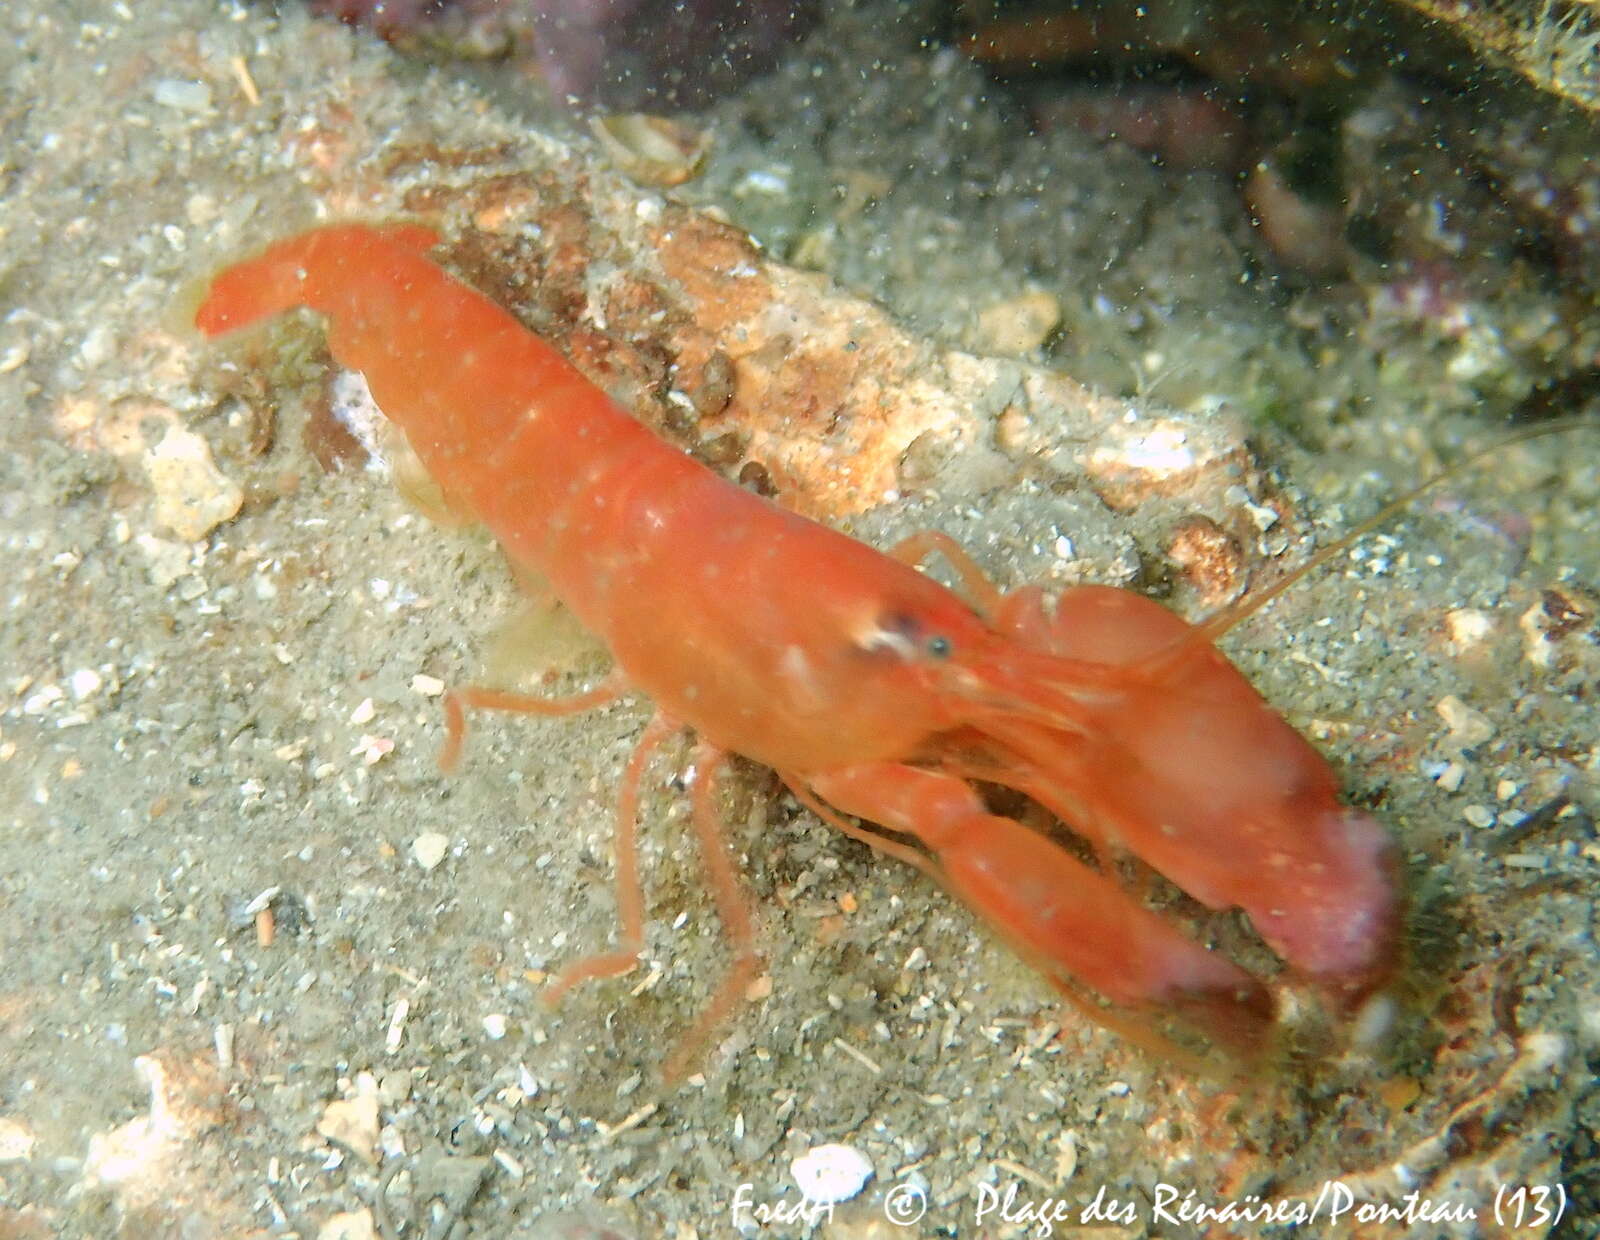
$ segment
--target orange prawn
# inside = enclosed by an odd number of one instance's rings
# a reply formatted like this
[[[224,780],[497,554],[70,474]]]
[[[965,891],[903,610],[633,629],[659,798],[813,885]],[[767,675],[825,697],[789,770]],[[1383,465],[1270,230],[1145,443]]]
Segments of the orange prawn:
[[[625,769],[618,799],[617,878],[621,927],[617,950],[569,965],[551,991],[633,968],[643,945],[643,905],[634,846],[639,782],[653,749],[682,727],[698,736],[691,814],[736,959],[679,1056],[730,1013],[758,965],[752,919],[716,816],[713,781],[731,753],[774,768],[799,799],[854,837],[928,872],[966,903],[1074,1002],[1099,1012],[1093,995],[1143,1021],[1169,1014],[1210,1041],[1249,1057],[1268,1044],[1278,1021],[1276,992],[1232,961],[1201,946],[1125,890],[1112,865],[1130,853],[1210,909],[1240,908],[1294,975],[1349,1008],[1382,988],[1396,964],[1400,903],[1392,838],[1372,817],[1342,802],[1335,772],[1211,644],[1218,626],[1196,628],[1152,600],[1120,589],[1080,585],[1051,599],[1034,586],[1001,593],[947,535],[922,533],[884,554],[735,486],[670,446],[618,407],[553,348],[425,256],[439,236],[426,226],[350,224],[312,229],[220,273],[195,318],[213,336],[299,306],[324,314],[333,358],[365,375],[373,396],[447,496],[488,527],[513,563],[536,571],[612,653],[616,671],[594,691],[561,701],[474,688],[450,696],[448,761],[460,745],[462,705],[555,714],[586,708],[628,691],[649,697],[657,709]],[[1093,845],[1097,869],[1042,832],[990,810],[973,781],[1024,793]],[[918,570],[935,553],[952,563],[962,594]]]

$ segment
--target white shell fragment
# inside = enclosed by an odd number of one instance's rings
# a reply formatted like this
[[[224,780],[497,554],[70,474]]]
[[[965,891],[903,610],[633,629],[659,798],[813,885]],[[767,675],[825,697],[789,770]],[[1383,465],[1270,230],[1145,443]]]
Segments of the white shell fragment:
[[[1199,462],[1187,428],[1179,424],[1157,421],[1139,423],[1134,429],[1124,431],[1097,445],[1088,455],[1089,464],[1094,467],[1146,472],[1164,476],[1194,469]]]
[[[19,1121],[6,1117],[0,1117],[0,1164],[27,1160],[31,1158],[35,1143],[35,1139],[31,1131]]]
[[[235,516],[242,505],[243,489],[215,466],[206,439],[182,427],[172,426],[158,444],[144,455],[144,464],[155,493],[156,520],[186,542],[202,540],[214,527]]]
[[[623,173],[642,185],[665,187],[680,185],[696,176],[704,164],[711,142],[710,132],[696,129],[672,118],[632,113],[591,118],[590,127],[609,160]]]
[[[793,1160],[790,1166],[791,1174],[806,1201],[819,1205],[831,1205],[847,1201],[859,1193],[873,1174],[872,1164],[866,1156],[854,1148],[840,1144],[828,1144],[815,1147]]]
[[[430,872],[440,864],[446,855],[449,847],[449,837],[438,832],[424,832],[412,841],[411,850],[414,858],[420,867]]]

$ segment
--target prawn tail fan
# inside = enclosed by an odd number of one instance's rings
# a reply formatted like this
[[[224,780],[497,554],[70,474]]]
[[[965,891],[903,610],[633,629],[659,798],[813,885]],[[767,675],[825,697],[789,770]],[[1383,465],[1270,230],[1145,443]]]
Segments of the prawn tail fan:
[[[205,336],[212,337],[244,328],[297,306],[316,305],[316,288],[346,265],[368,262],[385,250],[422,253],[436,245],[440,236],[426,226],[406,224],[384,225],[345,224],[320,228],[274,245],[254,257],[227,267],[211,284],[195,313],[194,324]]]

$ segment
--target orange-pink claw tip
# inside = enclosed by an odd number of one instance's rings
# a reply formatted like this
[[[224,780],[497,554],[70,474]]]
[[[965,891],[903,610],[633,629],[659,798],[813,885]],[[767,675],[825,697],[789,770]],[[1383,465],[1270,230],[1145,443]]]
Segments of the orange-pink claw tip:
[[[1310,836],[1323,842],[1324,851],[1318,865],[1297,877],[1296,898],[1275,897],[1279,907],[1250,909],[1253,923],[1265,939],[1302,974],[1360,996],[1371,992],[1393,972],[1398,945],[1401,902],[1394,838],[1372,817],[1341,804],[1320,810],[1305,825]]]

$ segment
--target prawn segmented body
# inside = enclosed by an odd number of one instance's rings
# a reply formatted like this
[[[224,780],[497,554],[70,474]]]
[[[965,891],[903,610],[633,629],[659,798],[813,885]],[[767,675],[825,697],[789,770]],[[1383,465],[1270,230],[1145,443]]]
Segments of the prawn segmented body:
[[[651,750],[680,726],[699,736],[693,818],[739,960],[703,1019],[702,1034],[729,1010],[756,964],[748,913],[716,821],[711,777],[728,752],[773,767],[804,802],[853,835],[934,875],[1080,1004],[1088,992],[1251,1054],[1269,1041],[1276,1021],[1274,990],[1228,959],[1199,945],[1125,889],[1114,863],[1131,854],[1210,909],[1240,908],[1293,974],[1348,1006],[1378,989],[1392,972],[1400,910],[1391,840],[1378,822],[1341,802],[1336,774],[1196,628],[1148,598],[1108,587],[998,591],[948,537],[923,534],[886,555],[735,486],[670,446],[619,408],[547,343],[425,256],[439,238],[425,226],[339,224],[304,232],[222,272],[213,283],[195,322],[213,336],[298,306],[325,314],[333,358],[365,375],[376,403],[400,429],[449,500],[486,525],[515,564],[536,571],[615,657],[615,681],[569,706],[588,706],[620,686],[652,699],[658,711],[626,771],[619,806],[620,951],[573,965],[557,985],[624,971],[640,951],[642,907],[632,846],[638,782]],[[1084,862],[1048,834],[991,810],[973,781],[1025,793],[1093,846],[1101,865]],[[465,704],[558,712],[569,707],[484,691],[465,691]],[[965,598],[917,569],[933,553],[946,556],[965,583]]]

